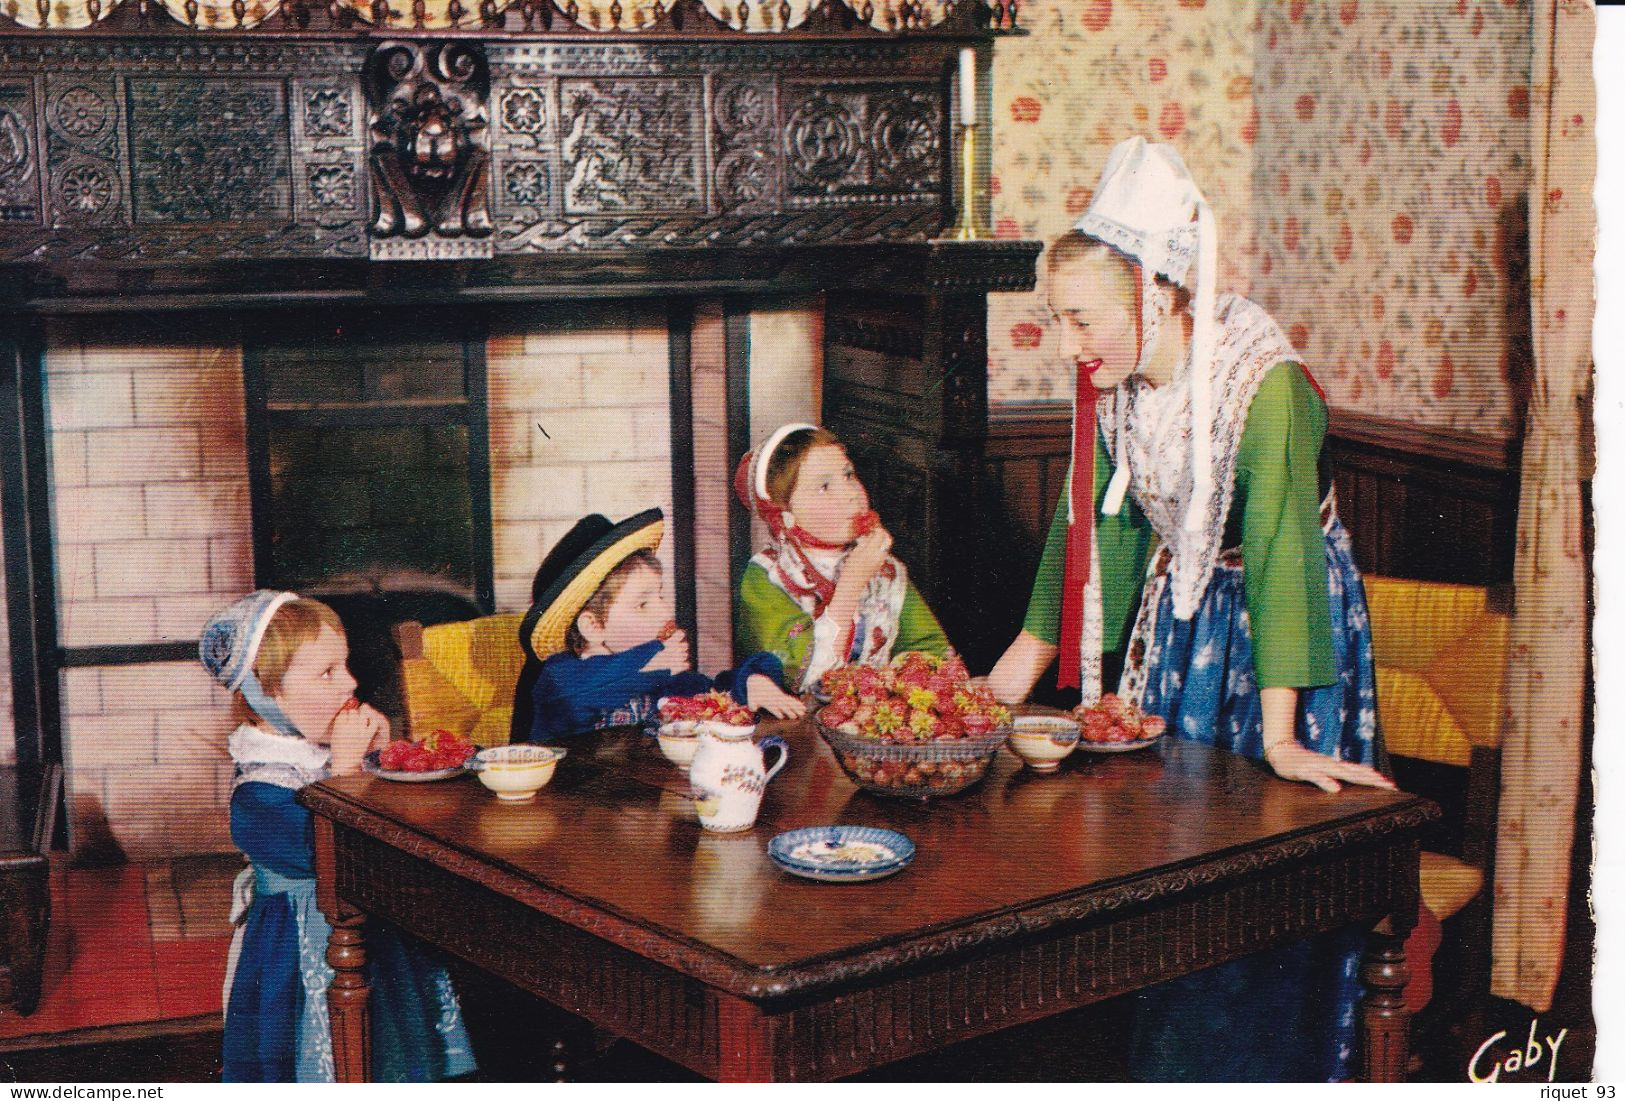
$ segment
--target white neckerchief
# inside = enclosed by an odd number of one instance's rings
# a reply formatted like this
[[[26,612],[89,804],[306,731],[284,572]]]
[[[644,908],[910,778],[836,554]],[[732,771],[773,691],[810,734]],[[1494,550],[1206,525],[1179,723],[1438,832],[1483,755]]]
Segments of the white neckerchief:
[[[1191,423],[1192,387],[1190,355],[1182,361],[1169,385],[1153,387],[1135,375],[1116,388],[1100,409],[1101,430],[1116,467],[1129,470],[1129,490],[1164,545],[1172,551],[1171,579],[1175,617],[1190,620],[1204,593],[1216,562],[1233,497],[1235,462],[1251,401],[1268,370],[1280,361],[1301,358],[1267,312],[1244,297],[1228,294],[1219,297],[1216,309],[1217,334],[1208,373],[1212,403],[1210,446],[1213,491],[1200,526],[1186,522],[1194,483]]]
[[[232,790],[246,782],[261,782],[295,790],[326,778],[329,774],[331,756],[329,750],[305,739],[271,732],[253,724],[242,724],[228,737],[228,751],[237,768]]]
[[[784,546],[788,536],[753,556],[752,561],[764,569],[771,581],[791,598],[802,611],[813,618],[813,643],[802,669],[800,683],[793,687],[805,690],[814,686],[825,672],[848,664],[850,651],[840,646],[848,627],[854,628],[858,654],[852,663],[875,666],[888,662],[898,633],[900,617],[908,586],[906,566],[891,554],[863,592],[850,623],[837,623],[827,616],[816,614],[813,595],[798,595],[784,584],[785,573],[798,588],[808,586],[797,557]],[[801,551],[820,574],[838,584],[841,568],[850,550],[824,550],[802,547]]]

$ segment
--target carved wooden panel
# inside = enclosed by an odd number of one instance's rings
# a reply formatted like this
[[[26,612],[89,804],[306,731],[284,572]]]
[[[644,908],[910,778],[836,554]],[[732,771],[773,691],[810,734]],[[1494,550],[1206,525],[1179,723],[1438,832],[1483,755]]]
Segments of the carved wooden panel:
[[[109,73],[56,73],[46,77],[47,166],[50,180],[49,220],[54,225],[96,225],[125,220],[124,183],[120,152],[122,125],[114,81]]]
[[[360,126],[362,112],[356,82],[327,77],[294,81],[292,94],[294,206],[296,219],[323,225],[344,225],[365,216]]]
[[[39,170],[36,147],[37,130],[32,83],[27,81],[0,81],[0,223],[17,222],[36,222],[40,219]]]
[[[565,211],[574,214],[602,214],[703,211],[705,207],[705,164],[701,81],[694,79],[650,79],[566,80],[560,83],[560,143]]]
[[[915,202],[942,196],[943,103],[938,89],[927,85],[839,86],[788,83],[783,90],[784,137],[787,165],[787,203],[800,207],[859,202]]]
[[[375,917],[384,918],[471,964],[491,969],[493,945],[511,946],[518,950],[505,954],[500,972],[504,978],[566,1010],[606,1027],[635,1033],[646,1047],[713,1077],[721,1061],[717,1043],[717,991],[701,982],[684,976],[513,899],[483,889],[425,859],[369,837],[343,831],[335,856],[335,875],[339,896]],[[457,906],[442,905],[448,899],[458,899]]]
[[[136,222],[227,222],[249,220],[288,221],[292,214],[289,157],[288,113],[283,83],[276,81],[138,78],[127,82],[132,156],[133,214]]]
[[[745,212],[774,206],[781,200],[782,175],[774,129],[775,91],[772,83],[759,79],[720,80],[714,87],[712,116],[715,169],[715,206]]]
[[[523,228],[557,215],[559,207],[554,172],[558,154],[558,112],[551,82],[532,76],[507,75],[494,78],[496,86],[493,96],[492,146],[496,219],[499,225],[504,223]]]
[[[458,177],[472,226],[487,208],[491,232],[396,234],[377,228],[374,133],[362,74],[375,45],[370,39],[43,35],[0,39],[0,263],[51,264],[97,258],[144,266],[160,267],[232,259],[303,259],[411,255],[451,258],[444,248],[456,235],[459,257],[923,241],[936,237],[950,215],[948,90],[941,77],[957,46],[951,38],[798,39],[773,42],[652,39],[647,41],[410,39],[405,47],[428,57],[452,42],[475,44],[488,64],[489,97],[471,141],[490,159]],[[397,236],[436,245],[403,254]]]

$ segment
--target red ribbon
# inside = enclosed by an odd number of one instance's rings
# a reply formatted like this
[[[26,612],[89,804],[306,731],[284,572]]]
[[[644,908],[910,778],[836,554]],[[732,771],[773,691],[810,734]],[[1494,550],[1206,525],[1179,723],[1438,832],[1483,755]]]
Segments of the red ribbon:
[[[1096,412],[1096,404],[1100,391],[1093,385],[1091,372],[1078,365],[1073,447],[1073,469],[1070,486],[1070,517],[1067,533],[1059,646],[1058,688],[1080,687],[1081,654],[1084,590],[1090,576],[1094,505],[1093,501]]]

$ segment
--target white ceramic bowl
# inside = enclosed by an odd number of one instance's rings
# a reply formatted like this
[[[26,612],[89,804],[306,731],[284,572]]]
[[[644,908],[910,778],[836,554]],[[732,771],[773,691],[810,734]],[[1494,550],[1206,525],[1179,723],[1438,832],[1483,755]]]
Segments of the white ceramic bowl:
[[[683,721],[660,725],[657,734],[658,744],[663,755],[674,764],[685,770],[691,765],[699,744],[699,738],[693,721]]]
[[[470,762],[469,767],[476,771],[482,784],[495,793],[501,800],[515,802],[528,800],[551,781],[558,761],[565,756],[566,750],[562,747],[543,745],[510,745],[481,750]]]
[[[1013,752],[1035,772],[1052,773],[1058,770],[1061,761],[1076,749],[1080,738],[1080,725],[1074,720],[1059,716],[1030,715],[1013,718],[1009,744]]]

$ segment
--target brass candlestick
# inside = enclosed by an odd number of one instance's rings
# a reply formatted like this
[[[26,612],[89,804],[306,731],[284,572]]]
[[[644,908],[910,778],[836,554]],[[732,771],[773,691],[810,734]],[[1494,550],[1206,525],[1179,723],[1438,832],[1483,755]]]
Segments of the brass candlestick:
[[[959,158],[962,175],[959,216],[950,239],[962,241],[982,239],[985,235],[981,231],[976,212],[975,196],[976,192],[976,124],[970,123],[960,125],[960,141]]]

